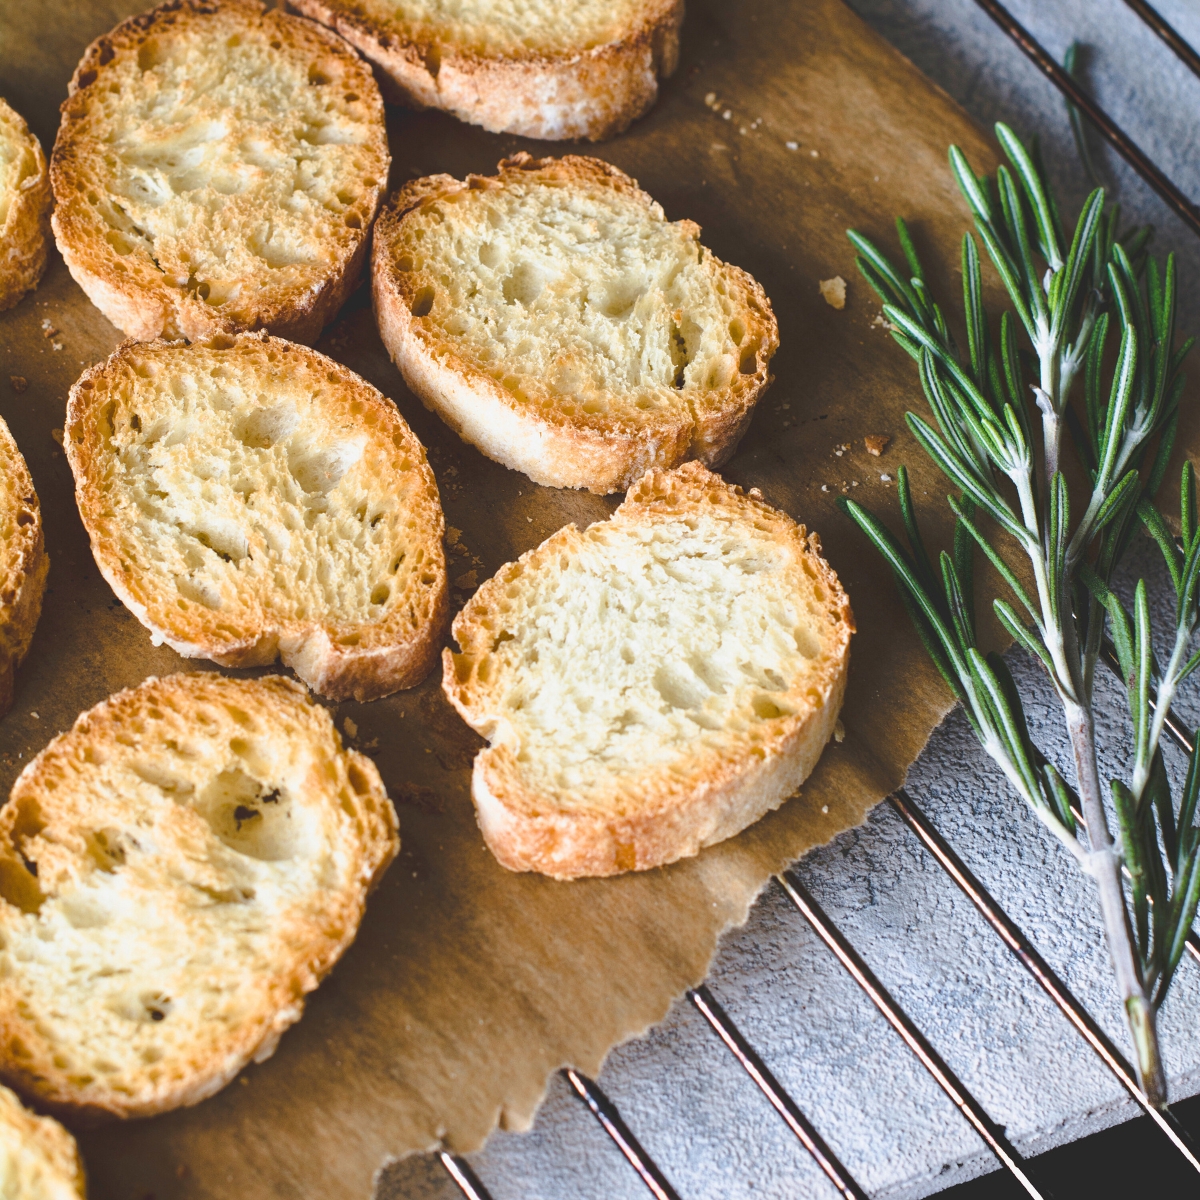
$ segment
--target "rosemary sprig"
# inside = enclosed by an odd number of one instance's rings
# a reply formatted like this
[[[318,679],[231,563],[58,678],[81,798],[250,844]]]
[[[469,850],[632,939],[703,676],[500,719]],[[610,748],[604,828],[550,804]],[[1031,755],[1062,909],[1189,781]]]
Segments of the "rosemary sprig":
[[[908,428],[959,494],[947,499],[957,518],[953,553],[941,552],[935,565],[920,536],[906,470],[898,471],[898,494],[907,547],[863,506],[844,498],[842,505],[892,567],[921,640],[963,708],[983,747],[1049,830],[1093,878],[1142,1087],[1151,1102],[1164,1107],[1168,1097],[1154,1021],[1179,961],[1200,900],[1200,751],[1193,754],[1182,796],[1173,797],[1160,746],[1164,719],[1178,686],[1200,663],[1192,647],[1200,616],[1200,523],[1195,476],[1184,467],[1179,546],[1154,505],[1173,444],[1183,380],[1181,365],[1193,341],[1175,344],[1175,257],[1161,265],[1144,254],[1149,230],[1118,234],[1119,212],[1099,187],[1088,196],[1069,240],[1037,153],[1001,123],[995,130],[1008,161],[993,178],[978,177],[959,148],[950,148],[950,165],[973,213],[979,241],[1003,283],[1012,306],[995,324],[984,308],[980,248],[970,231],[962,240],[964,350],[932,294],[905,223],[895,222],[906,268],[900,269],[867,238],[849,230],[861,272],[880,297],[895,339],[916,361],[933,422],[909,412]],[[1072,746],[1073,785],[1041,751],[1030,734],[1017,688],[1001,656],[979,649],[971,560],[975,546],[990,560],[1007,590],[991,602],[998,621],[1044,668],[1061,702]],[[1094,674],[1107,625],[1120,660],[1134,731],[1132,775],[1108,783],[1121,834],[1118,847],[1108,828],[1095,749]],[[1177,596],[1172,656],[1163,668],[1153,654],[1145,583],[1137,584],[1132,615],[1111,589],[1111,577],[1140,521],[1161,547]],[[1074,500],[1059,461],[1072,443],[1087,483]],[[1082,412],[1069,403],[1075,383],[1082,383]],[[1026,362],[1036,365],[1037,381],[1026,381]]]

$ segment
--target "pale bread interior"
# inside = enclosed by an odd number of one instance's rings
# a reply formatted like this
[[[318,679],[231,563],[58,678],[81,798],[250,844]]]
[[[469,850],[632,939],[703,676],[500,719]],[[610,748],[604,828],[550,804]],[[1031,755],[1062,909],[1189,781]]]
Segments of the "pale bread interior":
[[[444,46],[458,52],[493,57],[519,58],[540,55],[556,55],[584,51],[622,39],[651,15],[657,16],[664,5],[654,0],[576,0],[568,5],[546,0],[386,0],[358,0],[354,8],[379,25],[398,30],[407,41]]]
[[[368,233],[386,178],[389,160],[380,97],[368,70],[350,49],[307,22],[277,12],[262,14],[258,5],[227,0],[211,15],[189,9],[157,16],[147,35],[122,26],[68,101],[54,159],[58,242],[70,265],[102,278],[104,287],[125,293],[127,304],[105,309],[130,337],[195,337],[206,328],[250,328],[274,322],[341,271]],[[161,296],[173,307],[162,312],[152,309]]]
[[[99,566],[118,594],[158,638],[185,654],[242,666],[269,663],[279,654],[313,686],[336,695],[352,689],[355,661],[373,655],[417,656],[413,670],[422,675],[434,662],[444,606],[443,520],[435,482],[421,446],[389,401],[349,370],[306,347],[250,334],[195,344],[127,345],[77,384],[68,415],[66,446],[76,478],[80,508]],[[332,655],[342,662],[350,681],[340,688],[326,662]],[[387,686],[360,683],[358,690],[375,696],[416,681]]]
[[[690,221],[668,222],[662,209],[625,176],[610,174],[592,159],[571,158],[502,171],[498,181],[480,180],[457,188],[449,179],[443,192],[429,182],[430,196],[405,215],[387,249],[393,268],[407,276],[405,288],[413,316],[439,346],[495,381],[534,417],[547,412],[585,427],[650,428],[684,422],[700,444],[709,408],[729,403],[729,392],[761,387],[777,335],[766,299],[744,273],[721,262],[698,242],[699,228]]]
[[[51,1118],[38,1116],[24,1108],[12,1092],[0,1085],[0,1195],[6,1200],[83,1200],[85,1192],[83,1174],[74,1140],[64,1128]]]
[[[758,756],[815,710],[824,710],[818,747],[831,730],[844,679],[852,621],[838,581],[790,519],[753,498],[740,497],[696,463],[672,473],[651,472],[613,517],[581,531],[569,525],[481,588],[456,620],[454,633],[463,651],[447,667],[447,690],[471,725],[493,743],[480,757],[490,790],[506,806],[535,815],[548,812],[629,816],[704,789],[732,763]]]
[[[56,1104],[137,1116],[200,1100],[228,1082],[251,1058],[270,1055],[281,1032],[300,1016],[303,1000],[354,937],[368,888],[396,852],[395,815],[371,760],[343,749],[330,717],[293,682],[277,677],[250,682],[196,675],[153,679],[90,710],[25,769],[0,817],[0,1031],[4,1052],[1,1070],[16,1085]]]
[[[32,137],[23,120],[0,98],[0,255],[7,249],[7,225],[22,186],[38,178],[39,165]]]

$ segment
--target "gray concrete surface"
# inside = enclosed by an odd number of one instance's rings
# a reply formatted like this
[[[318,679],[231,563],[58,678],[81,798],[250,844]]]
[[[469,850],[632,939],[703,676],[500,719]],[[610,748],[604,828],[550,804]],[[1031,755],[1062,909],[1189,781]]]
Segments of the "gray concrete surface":
[[[1032,1154],[1136,1115],[1120,1089],[885,804],[865,824],[801,862],[800,874],[828,912],[1020,1149]],[[709,982],[714,993],[872,1196],[921,1197],[994,1168],[982,1145],[775,886],[770,887],[744,927],[725,939]],[[684,1198],[829,1197],[835,1193],[689,1003],[680,1002],[660,1027],[612,1052],[599,1081]],[[1124,1036],[1090,886],[1007,789],[957,712],[937,733],[911,775],[910,792],[1121,1046]],[[1200,86],[1120,0],[1011,0],[1010,9],[1059,57],[1073,37],[1085,44],[1089,85],[1109,112],[1191,196],[1200,197]],[[1058,182],[1074,206],[1086,192],[1058,94],[969,0],[852,0],[852,7],[985,124],[1003,118],[1025,134],[1039,131]],[[633,1199],[648,1194],[562,1080],[556,1080],[530,1134],[498,1133],[471,1161],[496,1200]],[[1156,246],[1180,251],[1183,329],[1200,331],[1200,244],[1134,175],[1097,144],[1097,156],[1131,216],[1157,225]],[[1160,1019],[1174,1095],[1200,1092],[1200,969],[1186,961]],[[435,1160],[411,1160],[390,1169],[380,1183],[381,1198],[448,1199],[458,1194]],[[1061,763],[1070,760],[1049,686],[1017,655],[1009,660],[1032,700],[1031,715],[1046,750]],[[1101,750],[1112,774],[1124,767],[1124,700],[1105,678],[1100,706],[1111,718]],[[1200,6],[1193,0],[1157,0],[1161,13],[1200,47]],[[1169,588],[1147,548],[1129,563],[1129,580],[1146,574],[1164,615]],[[1200,686],[1194,680],[1179,705],[1190,722],[1200,720]]]

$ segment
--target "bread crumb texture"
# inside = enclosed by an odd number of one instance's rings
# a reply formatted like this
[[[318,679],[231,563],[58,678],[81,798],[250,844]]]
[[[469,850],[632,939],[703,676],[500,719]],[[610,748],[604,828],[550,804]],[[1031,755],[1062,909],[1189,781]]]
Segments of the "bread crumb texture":
[[[576,0],[568,5],[548,0],[291,0],[295,9],[336,29],[380,69],[389,98],[421,108],[439,108],[487,129],[545,139],[604,138],[617,134],[651,107],[657,96],[659,79],[674,73],[678,60],[684,0]]]
[[[16,670],[28,651],[40,615],[49,567],[49,558],[45,551],[40,506],[27,465],[5,422],[0,418],[0,716],[8,712],[13,702]]]
[[[610,492],[626,489],[652,466],[670,467],[693,457],[712,467],[730,457],[771,377],[768,365],[778,345],[777,324],[765,292],[746,272],[717,260],[699,241],[700,228],[691,221],[668,222],[661,207],[624,173],[594,158],[533,159],[524,153],[500,163],[497,176],[456,179],[443,175],[413,181],[392,200],[377,225],[373,264],[374,302],[383,340],[414,392],[470,442],[495,459],[545,484]]]
[[[0,312],[15,305],[27,291],[35,287],[46,266],[52,197],[46,160],[41,145],[20,116],[0,97]]]
[[[279,657],[313,688],[333,698],[371,699],[419,682],[435,664],[448,613],[442,513],[437,488],[423,448],[391,402],[347,368],[308,348],[259,334],[223,335],[202,343],[127,343],[79,379],[70,395],[64,439],[80,509],[98,567],[117,594],[154,636],[188,657],[206,657],[227,666],[267,665]]]
[[[317,25],[250,0],[177,0],[126,21],[90,46],[74,74],[52,157],[56,241],[73,276],[95,304],[123,333],[143,340],[265,327],[280,335],[311,342],[349,294],[364,267],[367,237],[386,183],[389,162],[382,100],[368,67],[343,41]]]
[[[473,794],[483,835],[504,866],[567,878],[659,866],[731,836],[786,800],[810,773],[835,726],[845,687],[853,620],[847,596],[820,553],[819,541],[785,515],[692,462],[672,471],[651,471],[633,488],[612,518],[581,530],[569,525],[485,583],[453,623],[461,653],[444,652],[444,690],[467,721],[491,743],[474,761]]]
[[[6,1200],[84,1200],[86,1191],[84,1172],[73,1137],[54,1119],[37,1115],[25,1109],[12,1092],[0,1085],[0,1195]]]
[[[280,677],[243,681],[202,674],[152,678],[81,715],[70,732],[56,737],[21,773],[0,819],[0,1070],[8,1082],[53,1107],[139,1117],[198,1102],[227,1084],[247,1063],[269,1057],[284,1029],[300,1018],[305,994],[315,988],[354,938],[369,890],[398,850],[395,813],[371,760],[343,748],[327,712],[309,701],[301,685]]]

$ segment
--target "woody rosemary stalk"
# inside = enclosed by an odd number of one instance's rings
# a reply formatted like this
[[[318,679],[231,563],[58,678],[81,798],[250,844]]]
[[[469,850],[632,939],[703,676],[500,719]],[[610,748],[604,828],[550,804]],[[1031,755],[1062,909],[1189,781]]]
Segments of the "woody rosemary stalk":
[[[1013,305],[994,326],[983,306],[981,259],[975,236],[965,233],[962,245],[964,351],[932,296],[907,227],[895,222],[906,267],[900,271],[870,240],[850,230],[860,271],[881,298],[894,339],[915,359],[934,423],[909,412],[908,427],[959,495],[947,497],[956,519],[953,549],[931,560],[919,531],[906,469],[898,470],[898,495],[907,548],[866,508],[843,497],[842,505],[892,567],[923,644],[960,702],[983,747],[1050,831],[1093,879],[1142,1088],[1152,1104],[1166,1106],[1167,1094],[1155,1020],[1183,950],[1200,898],[1200,830],[1196,826],[1200,755],[1193,753],[1181,796],[1174,798],[1159,744],[1166,713],[1179,685],[1200,663],[1191,647],[1200,614],[1200,520],[1192,468],[1182,470],[1181,537],[1177,543],[1153,502],[1170,460],[1183,384],[1181,365],[1193,342],[1175,345],[1175,258],[1161,266],[1145,253],[1148,229],[1118,235],[1119,211],[1098,187],[1087,199],[1069,242],[1039,159],[1002,123],[995,128],[1008,162],[991,178],[977,176],[958,147],[950,148],[950,165],[975,218],[976,232]],[[987,557],[1007,589],[991,605],[1003,628],[1044,667],[1062,705],[1072,750],[1074,787],[1040,750],[1030,735],[1016,684],[999,654],[978,649],[973,564],[976,547]],[[1107,630],[1119,661],[1134,731],[1131,778],[1108,781],[1120,842],[1110,834],[1095,747],[1094,675]],[[1136,585],[1132,615],[1109,586],[1115,569],[1137,528],[1146,527],[1163,552],[1177,598],[1170,661],[1162,668],[1153,654],[1146,584]],[[1061,460],[1072,446],[1080,461],[1074,506]]]

